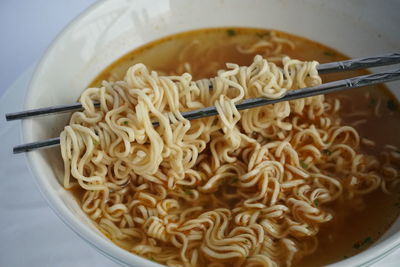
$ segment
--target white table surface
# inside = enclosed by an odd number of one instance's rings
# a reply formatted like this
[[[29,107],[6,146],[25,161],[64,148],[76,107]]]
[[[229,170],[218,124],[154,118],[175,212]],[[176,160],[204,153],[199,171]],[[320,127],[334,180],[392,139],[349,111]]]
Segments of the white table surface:
[[[41,55],[49,44],[68,22],[95,0],[17,0],[0,0],[0,138],[2,142],[0,146],[0,266],[100,266],[107,266],[112,267],[116,265],[82,240],[60,220],[48,206],[38,190],[28,169],[23,155],[11,155],[11,147],[20,142],[19,123],[6,123],[3,115],[7,112],[21,109],[24,93],[32,72],[34,62],[38,61]],[[372,266],[400,266],[400,249]]]

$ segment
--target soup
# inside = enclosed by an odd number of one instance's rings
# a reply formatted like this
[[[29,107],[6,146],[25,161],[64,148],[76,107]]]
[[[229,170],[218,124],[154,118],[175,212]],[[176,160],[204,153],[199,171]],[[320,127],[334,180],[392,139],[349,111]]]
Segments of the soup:
[[[104,197],[97,180],[87,187],[70,182],[70,156],[66,164],[67,188],[71,189],[84,209],[105,235],[122,248],[163,264],[174,265],[184,264],[201,266],[222,264],[251,265],[257,266],[263,264],[319,266],[339,261],[356,254],[372,245],[390,226],[398,215],[400,206],[397,186],[398,150],[399,116],[395,99],[383,85],[378,85],[329,95],[319,101],[333,110],[335,103],[340,103],[340,109],[325,117],[321,125],[330,130],[329,123],[352,127],[341,142],[351,142],[351,134],[354,128],[359,137],[359,145],[345,145],[332,141],[332,148],[324,148],[313,143],[312,137],[304,137],[297,146],[290,135],[291,129],[279,130],[276,135],[261,129],[262,134],[246,131],[244,126],[238,126],[240,131],[245,132],[269,151],[264,157],[271,161],[286,162],[292,154],[279,157],[274,147],[268,147],[268,143],[281,143],[288,139],[288,146],[294,147],[300,159],[298,169],[291,171],[292,166],[284,166],[283,176],[291,175],[293,182],[300,176],[309,177],[322,174],[333,178],[332,184],[326,185],[319,177],[313,182],[305,182],[308,178],[295,187],[320,185],[320,197],[314,197],[307,207],[314,216],[304,217],[301,210],[298,215],[294,210],[305,206],[284,202],[292,195],[286,194],[285,187],[275,190],[274,185],[259,181],[252,190],[260,190],[266,184],[263,209],[252,202],[237,219],[259,222],[258,216],[269,208],[276,207],[275,212],[285,213],[288,205],[290,215],[284,220],[264,213],[264,236],[259,240],[252,240],[259,226],[254,226],[229,219],[232,214],[224,214],[219,208],[231,211],[239,209],[250,195],[250,189],[238,189],[248,183],[246,174],[239,175],[230,169],[235,164],[250,164],[246,153],[255,154],[255,150],[247,153],[245,148],[230,151],[225,165],[215,166],[215,162],[208,164],[208,158],[216,157],[209,146],[201,149],[199,158],[193,168],[202,175],[195,184],[165,184],[165,192],[155,186],[159,182],[153,177],[144,180],[129,172],[129,166],[124,163],[111,164],[103,171],[112,177],[121,175],[128,178],[121,182],[106,177],[106,184],[111,193],[106,200],[111,205],[100,203]],[[259,66],[254,57],[259,54],[280,67],[288,63],[282,62],[283,55],[303,61],[315,60],[321,63],[347,59],[344,55],[323,45],[300,37],[276,31],[244,28],[221,28],[195,31],[179,34],[153,42],[135,50],[119,59],[100,74],[89,87],[103,87],[102,80],[114,83],[123,80],[130,66],[141,63],[163,75],[173,75],[177,77],[188,71],[195,80],[216,77],[219,69],[226,69],[226,62],[235,63],[241,66]],[[157,194],[168,196],[167,208],[177,205],[181,208],[173,214],[185,214],[185,220],[196,220],[196,226],[185,226],[183,221],[173,219],[174,224],[181,224],[186,228],[174,236],[167,229],[169,225],[163,225],[163,216],[158,214],[152,201],[159,201]],[[215,211],[229,223],[220,234],[227,239],[215,237],[214,244],[206,244],[207,224]],[[290,122],[299,121],[299,127],[303,130],[312,129],[315,122],[303,114],[297,116],[291,106]],[[322,75],[322,83],[365,74],[365,70]],[[241,248],[232,251],[228,246],[215,251],[233,253],[231,257],[216,253],[212,248],[228,241],[228,237],[242,243]],[[211,179],[225,174],[229,176],[211,190],[204,189],[204,180]],[[84,165],[81,176],[71,173],[76,180],[95,176],[94,165]],[[293,63],[309,71],[303,81],[319,82],[313,78],[312,63]],[[342,191],[336,198],[328,200],[323,195],[336,189],[332,189],[334,182],[339,184]],[[321,173],[315,174],[319,157],[327,160]],[[223,133],[212,135],[215,139],[235,135],[225,128]],[[100,142],[94,139],[93,146],[105,146],[105,140],[114,138],[111,133]],[[307,198],[312,190],[304,188],[304,196],[298,195],[298,199]],[[90,145],[86,144],[79,157],[85,158]],[[130,127],[130,121],[119,121],[120,126]],[[317,215],[324,217],[319,224],[313,221]],[[64,141],[64,147],[73,151],[71,143]],[[199,218],[207,211],[209,216],[202,222]],[[361,160],[360,166],[351,166],[352,161]],[[87,119],[82,125],[94,129]],[[149,183],[151,188],[141,187],[140,183]],[[164,168],[161,175],[168,176],[169,172]],[[98,157],[94,162],[101,161],[99,154],[92,153]],[[146,157],[145,153],[138,153],[137,157]],[[191,128],[196,128],[197,123],[193,120]],[[188,242],[182,234],[192,237]],[[217,173],[226,166],[226,172]],[[203,191],[196,190],[200,183]],[[201,207],[202,211],[196,210],[196,206]],[[140,196],[142,191],[149,194]],[[149,145],[150,140],[141,145]],[[176,117],[177,124],[182,120]],[[273,197],[278,200],[272,204]],[[276,191],[279,196],[272,195]]]

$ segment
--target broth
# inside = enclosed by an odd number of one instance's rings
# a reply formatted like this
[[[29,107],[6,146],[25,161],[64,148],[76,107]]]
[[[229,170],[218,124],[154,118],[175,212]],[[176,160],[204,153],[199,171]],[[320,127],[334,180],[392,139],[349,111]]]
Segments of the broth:
[[[172,75],[183,61],[179,56],[182,51],[187,54],[184,60],[192,65],[191,72],[194,80],[215,76],[215,69],[224,69],[226,62],[249,65],[257,53],[243,54],[238,52],[236,45],[247,46],[260,40],[270,38],[271,31],[267,30],[244,28],[218,28],[193,31],[176,35],[152,42],[129,53],[115,62],[103,71],[89,86],[94,87],[100,86],[102,80],[115,80],[122,79],[129,66],[138,63],[143,63],[151,69]],[[352,207],[345,203],[337,203],[328,204],[322,207],[334,210],[334,219],[322,225],[318,235],[319,243],[317,251],[301,260],[297,265],[302,266],[320,266],[338,261],[356,254],[369,247],[387,230],[397,217],[399,213],[399,203],[398,194],[387,195],[379,189],[364,198],[365,208],[360,210]],[[360,120],[355,116],[345,116],[361,110],[370,113],[368,120],[362,124],[355,126],[361,137],[372,140],[377,144],[374,149],[362,144],[360,149],[371,154],[377,154],[385,144],[400,146],[400,140],[397,135],[400,131],[400,115],[397,111],[397,102],[391,93],[382,85],[377,85],[344,92],[336,93],[336,97],[344,97],[342,111],[344,123],[351,125]],[[316,60],[322,63],[347,59],[347,57],[337,51],[316,42],[290,34],[274,31],[278,37],[289,38],[297,47],[291,50],[289,45],[284,45],[282,53],[294,58],[302,60]],[[366,74],[364,70],[351,72],[322,75],[323,83],[334,80]],[[211,68],[206,64],[215,60],[217,64]],[[75,190],[78,199],[81,199],[81,190]],[[373,116],[377,110],[380,116]],[[187,47],[191,47],[190,53]]]

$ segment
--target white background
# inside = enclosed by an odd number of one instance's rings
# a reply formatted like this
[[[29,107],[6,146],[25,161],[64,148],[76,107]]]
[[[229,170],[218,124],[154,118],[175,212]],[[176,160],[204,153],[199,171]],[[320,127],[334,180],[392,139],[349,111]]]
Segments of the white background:
[[[18,95],[9,92],[25,86],[32,71],[32,65],[39,60],[45,49],[66,24],[79,14],[83,10],[95,1],[91,0],[0,0],[0,117],[0,191],[0,266],[96,266],[117,266],[97,252],[66,227],[47,205],[41,196],[26,166],[23,155],[12,155],[10,148],[19,141],[19,129],[17,123],[5,123],[3,114],[22,107],[23,90],[18,90]],[[400,266],[400,251],[396,251],[374,266]],[[11,89],[5,94],[6,89],[14,83]],[[13,82],[19,77],[18,83]]]
[[[37,61],[50,43],[63,28],[66,25],[82,11],[91,4],[95,2],[94,0],[0,0],[0,96],[24,70]]]

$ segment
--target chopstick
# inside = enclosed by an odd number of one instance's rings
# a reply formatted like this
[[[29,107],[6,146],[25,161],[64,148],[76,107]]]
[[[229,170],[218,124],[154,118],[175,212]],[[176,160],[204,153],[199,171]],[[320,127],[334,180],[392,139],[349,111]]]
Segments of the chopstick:
[[[72,111],[81,111],[84,109],[81,103],[73,103],[75,104],[63,105],[55,106],[43,108],[34,109],[30,110],[6,114],[6,120],[9,121],[21,119],[25,119],[31,117],[39,116],[43,115],[47,115],[55,113],[64,113]],[[94,102],[94,104],[96,107],[100,106],[100,103]]]
[[[277,99],[255,98],[247,99],[235,105],[238,110],[243,110],[280,102],[292,100],[324,94],[332,93],[338,91],[355,88],[381,83],[400,80],[400,68],[395,70],[361,76],[351,78],[327,83],[312,87],[304,88],[288,91],[284,97]],[[60,137],[49,139],[20,145],[13,148],[13,154],[31,151],[31,150],[59,145],[60,141]],[[183,117],[189,120],[191,120],[213,116],[218,114],[215,106],[213,106],[182,113]],[[159,122],[153,122],[153,126],[158,126]]]
[[[400,52],[393,52],[395,53],[384,54],[386,55],[367,57],[347,60],[322,64],[318,65],[317,68],[319,74],[323,74],[337,72],[367,68],[391,65],[400,63]]]
[[[380,66],[389,65],[400,63],[400,52],[391,53],[379,56],[368,57],[328,63],[318,65],[317,68],[319,74],[324,74],[328,73],[367,68]],[[80,111],[84,109],[80,103],[76,103],[71,105],[65,105],[50,107],[28,110],[19,112],[11,113],[6,114],[6,120],[8,121],[28,118],[31,117],[50,114],[55,113],[67,112],[72,111]],[[99,103],[93,103],[97,106],[99,106]]]

